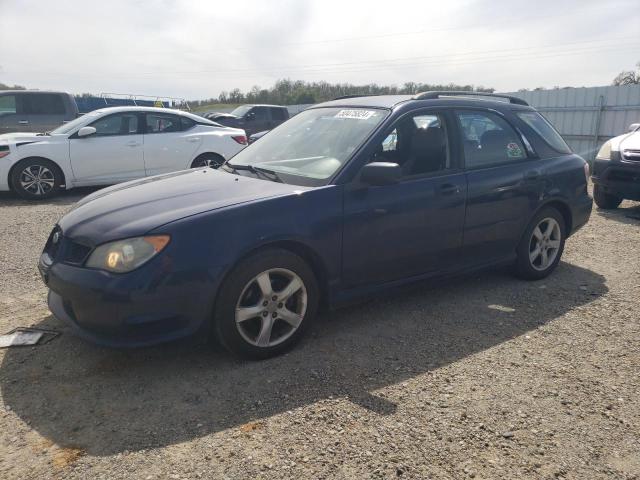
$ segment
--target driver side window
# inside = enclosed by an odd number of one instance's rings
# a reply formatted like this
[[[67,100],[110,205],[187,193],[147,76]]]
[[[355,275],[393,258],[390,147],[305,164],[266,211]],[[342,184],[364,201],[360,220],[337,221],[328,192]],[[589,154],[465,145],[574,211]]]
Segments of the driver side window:
[[[92,123],[89,126],[96,128],[96,132],[93,136],[103,136],[124,135],[137,134],[138,128],[138,118],[137,114],[126,113],[122,114],[116,114],[103,117]]]
[[[429,174],[450,168],[451,164],[451,158],[445,120],[442,115],[434,113],[419,113],[401,118],[379,146],[374,161],[384,161],[400,164],[404,177],[409,177]]]

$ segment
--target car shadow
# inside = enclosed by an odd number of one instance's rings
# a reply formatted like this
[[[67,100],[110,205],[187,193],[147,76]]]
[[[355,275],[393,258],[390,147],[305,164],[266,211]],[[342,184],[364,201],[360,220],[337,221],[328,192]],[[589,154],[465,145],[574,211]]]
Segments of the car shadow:
[[[625,224],[640,225],[640,202],[624,201],[621,206],[613,210],[605,210],[597,208],[593,209],[595,213],[609,220],[613,220]]]
[[[382,416],[396,412],[397,405],[374,391],[447,365],[536,329],[580,305],[588,304],[608,291],[603,276],[571,264],[561,263],[554,274],[542,282],[517,281],[501,269],[455,279],[418,284],[355,306],[323,314],[302,344],[286,355],[260,362],[242,361],[211,345],[185,342],[144,349],[120,351],[97,347],[72,336],[67,327],[49,315],[34,326],[59,329],[64,333],[46,345],[8,349],[0,368],[0,384],[5,405],[43,436],[61,446],[81,448],[93,455],[108,455],[174,444],[237,426],[246,431],[247,424],[331,397],[343,397]]]
[[[22,206],[45,205],[49,204],[56,205],[71,205],[77,202],[84,197],[104,187],[81,187],[68,190],[64,190],[54,197],[44,200],[29,200],[23,199],[12,192],[0,192],[0,207],[17,206]]]

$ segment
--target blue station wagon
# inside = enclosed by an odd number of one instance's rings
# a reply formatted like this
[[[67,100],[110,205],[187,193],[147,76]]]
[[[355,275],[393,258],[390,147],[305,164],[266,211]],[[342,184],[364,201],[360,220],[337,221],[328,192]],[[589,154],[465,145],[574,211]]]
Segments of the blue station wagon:
[[[293,117],[226,162],[220,169],[198,168],[118,185],[95,192],[79,202],[53,229],[38,263],[42,278],[49,288],[48,305],[55,316],[70,323],[81,336],[98,343],[113,346],[143,346],[208,332],[235,354],[252,358],[267,358],[294,346],[308,328],[321,305],[333,307],[406,282],[509,263],[520,278],[535,280],[549,275],[559,263],[566,239],[588,221],[593,203],[587,192],[588,167],[539,113],[518,98],[469,92],[428,92],[416,95],[350,97],[319,104]]]

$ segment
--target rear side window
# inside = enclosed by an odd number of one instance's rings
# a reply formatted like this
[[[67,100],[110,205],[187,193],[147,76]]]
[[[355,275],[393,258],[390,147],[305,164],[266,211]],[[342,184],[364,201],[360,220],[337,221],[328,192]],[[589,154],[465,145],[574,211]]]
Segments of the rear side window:
[[[268,109],[265,107],[254,107],[251,111],[252,116],[254,120],[265,122],[263,121],[268,121]]]
[[[534,130],[537,134],[541,136],[546,143],[558,152],[567,154],[572,152],[570,148],[560,135],[548,121],[538,112],[516,112],[516,115]]]
[[[0,97],[0,116],[4,114],[16,114],[16,97],[13,95],[5,95]]]
[[[181,131],[181,117],[168,114],[147,114],[146,117],[147,128],[146,133],[168,133]]]
[[[287,113],[285,109],[279,108],[272,108],[271,111],[271,115],[273,120],[277,121],[286,120],[287,118]]]
[[[56,115],[65,115],[65,109],[63,101],[60,95],[52,94],[38,93],[36,94],[28,94],[22,95],[22,113],[27,114]]]
[[[185,131],[191,129],[196,123],[195,121],[189,118],[185,117],[181,117],[180,122],[180,126],[182,131]]]
[[[473,168],[492,165],[504,164],[522,160],[527,157],[525,149],[519,136],[510,124],[499,116],[489,112],[467,111],[456,111],[462,131],[466,168]]]

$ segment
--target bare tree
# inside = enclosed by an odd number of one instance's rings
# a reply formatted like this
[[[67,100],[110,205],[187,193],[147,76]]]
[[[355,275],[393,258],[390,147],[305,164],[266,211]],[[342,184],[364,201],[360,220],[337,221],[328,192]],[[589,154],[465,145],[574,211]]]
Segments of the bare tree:
[[[636,85],[640,84],[640,61],[636,65],[636,71],[623,71],[617,75],[613,81],[613,85],[617,86],[624,85]]]

